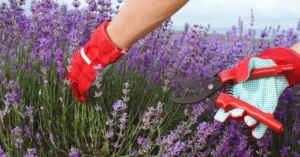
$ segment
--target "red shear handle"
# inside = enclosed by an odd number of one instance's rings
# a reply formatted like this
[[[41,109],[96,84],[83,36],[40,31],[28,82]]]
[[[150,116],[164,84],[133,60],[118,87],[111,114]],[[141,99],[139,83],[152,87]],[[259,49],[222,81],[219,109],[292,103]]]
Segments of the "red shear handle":
[[[240,108],[245,110],[246,114],[247,115],[248,115],[260,122],[264,124],[279,134],[283,132],[283,125],[275,119],[274,118],[273,114],[267,113],[264,112],[247,103],[242,101],[227,94],[221,93],[220,94],[216,102],[216,104],[219,108],[223,108],[225,112],[226,112],[231,109]]]
[[[292,64],[288,64],[286,65],[282,65],[274,66],[270,67],[253,69],[251,72],[249,77],[248,80],[252,80],[254,79],[270,77],[275,76],[279,76],[293,74],[294,71],[293,66]],[[226,70],[221,72],[220,75],[221,80],[222,84],[225,84],[227,81],[231,80],[235,83],[237,82],[236,77],[236,71],[233,67],[233,69]]]

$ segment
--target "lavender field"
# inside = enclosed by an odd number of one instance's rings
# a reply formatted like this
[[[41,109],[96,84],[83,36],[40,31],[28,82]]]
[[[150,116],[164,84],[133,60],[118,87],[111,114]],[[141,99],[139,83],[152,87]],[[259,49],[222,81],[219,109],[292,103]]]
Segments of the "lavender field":
[[[281,97],[274,116],[284,125],[284,133],[279,135],[269,129],[262,139],[257,140],[252,137],[249,128],[242,122],[231,120],[225,123],[217,123],[213,118],[218,108],[208,99],[194,105],[183,105],[172,103],[169,99],[174,93],[183,94],[187,92],[178,85],[178,75],[202,81],[208,81],[214,75],[235,65],[246,56],[259,54],[268,48],[283,46],[289,47],[299,41],[300,21],[295,21],[295,27],[285,30],[278,28],[267,27],[261,32],[255,32],[253,27],[254,13],[249,11],[249,15],[252,19],[250,29],[244,29],[243,19],[237,19],[237,23],[232,26],[225,35],[221,35],[216,32],[209,35],[210,25],[186,24],[183,31],[172,31],[172,18],[165,21],[163,25],[133,45],[128,54],[119,61],[103,71],[102,76],[97,78],[89,92],[89,101],[85,103],[76,102],[68,83],[65,79],[66,70],[70,61],[71,55],[88,41],[93,31],[105,20],[112,18],[118,10],[119,6],[113,6],[110,0],[87,0],[88,6],[84,8],[79,8],[82,4],[75,0],[72,6],[58,4],[56,0],[33,0],[30,9],[31,15],[25,14],[24,8],[25,0],[11,0],[0,4],[0,146],[0,157],[68,156],[72,157],[103,156],[168,156],[231,157],[264,157],[268,156],[277,157],[300,157],[300,85],[295,86],[286,90]],[[254,38],[258,33],[261,38]]]

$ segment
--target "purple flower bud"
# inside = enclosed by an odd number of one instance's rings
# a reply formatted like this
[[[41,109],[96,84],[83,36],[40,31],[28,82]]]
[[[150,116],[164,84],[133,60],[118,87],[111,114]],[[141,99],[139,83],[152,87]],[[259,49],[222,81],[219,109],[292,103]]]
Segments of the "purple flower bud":
[[[117,115],[118,115],[116,111],[112,111],[111,114],[113,117],[117,117]]]
[[[69,157],[80,157],[80,150],[76,148],[75,149],[72,145],[69,155]]]
[[[300,29],[300,18],[298,21],[297,29],[296,27],[297,31],[299,31]]]
[[[36,133],[36,141],[38,145],[41,145],[41,134],[40,133]]]
[[[110,131],[111,132],[107,132],[106,136],[109,138],[113,136],[114,134],[114,132]]]
[[[26,125],[24,127],[25,134],[26,132],[25,136],[27,137],[31,137],[32,135],[32,133],[30,129],[30,126]]]
[[[172,149],[171,147],[171,154],[174,155],[179,155],[179,154],[185,147],[185,143],[183,142],[178,141],[174,144],[176,145],[173,145]]]
[[[17,148],[21,147],[20,146],[23,142],[23,140],[18,138],[14,141],[14,146]]]
[[[137,150],[132,150],[131,155],[135,155],[137,152]]]
[[[94,97],[100,97],[104,94],[100,91],[101,92],[96,92],[95,90],[95,94]]]
[[[52,144],[54,144],[54,136],[51,134],[50,133],[49,139]]]
[[[123,145],[121,144],[120,144],[117,142],[113,143],[112,145],[115,149],[118,148],[119,148]]]
[[[101,64],[97,64],[99,65],[93,66],[93,69],[97,71],[102,70],[103,66]]]
[[[131,85],[127,82],[123,84],[126,89],[128,89],[130,86]]]
[[[22,132],[22,131],[18,126],[12,130],[15,136],[20,136]]]
[[[111,127],[115,124],[113,120],[112,119],[108,119],[110,120],[106,121],[106,125],[110,126]]]
[[[24,115],[30,117],[30,118],[34,118],[33,113],[33,107],[31,106],[26,106],[25,109]]]
[[[122,100],[118,100],[117,102],[113,104],[114,111],[116,111],[120,110],[123,104],[123,101]]]
[[[289,152],[290,148],[291,147],[285,147],[281,150],[280,151],[281,155],[283,156],[287,156]]]
[[[124,130],[126,128],[125,124],[122,124],[122,122],[119,126],[120,130]]]
[[[80,6],[80,2],[78,0],[74,0],[72,4],[75,8],[78,8]]]
[[[128,89],[124,89],[122,90],[123,94],[128,95],[129,90]]]
[[[0,146],[0,157],[8,157],[8,155],[6,155],[1,145]]]
[[[35,148],[31,148],[33,149],[27,149],[27,154],[23,157],[36,157],[37,153],[37,149]]]
[[[147,139],[139,136],[137,139],[137,143],[140,145],[144,144],[148,142]]]
[[[126,117],[127,119],[127,113],[122,113],[122,115],[120,119],[120,123],[125,124],[127,121]]]

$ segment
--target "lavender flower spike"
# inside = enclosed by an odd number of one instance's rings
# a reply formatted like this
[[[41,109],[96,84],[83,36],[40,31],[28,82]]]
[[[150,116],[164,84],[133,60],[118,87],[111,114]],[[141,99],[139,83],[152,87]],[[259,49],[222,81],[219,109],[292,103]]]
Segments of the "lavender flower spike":
[[[72,145],[71,150],[69,154],[69,157],[80,157],[80,150],[76,148],[75,149]]]

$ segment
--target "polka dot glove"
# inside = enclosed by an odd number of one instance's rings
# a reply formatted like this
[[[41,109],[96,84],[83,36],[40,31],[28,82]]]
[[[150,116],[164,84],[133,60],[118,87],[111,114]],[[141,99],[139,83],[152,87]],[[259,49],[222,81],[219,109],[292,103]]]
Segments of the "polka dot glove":
[[[300,58],[298,54],[291,50],[286,48],[277,48],[275,49],[269,49],[261,54],[257,57],[247,57],[235,67],[237,73],[237,77],[238,83],[233,86],[233,91],[232,96],[233,96],[257,108],[264,112],[273,114],[276,109],[278,102],[280,96],[286,88],[294,85],[299,82],[300,77],[300,66],[299,64]],[[251,127],[251,133],[254,138],[258,139],[262,138],[266,131],[268,127],[249,116],[245,115],[245,111],[242,109],[236,108],[238,109],[233,109],[226,112],[222,109],[218,110],[214,117],[215,121],[224,122],[231,118],[237,120],[243,120],[247,126]],[[269,67],[284,64],[293,64],[294,68],[294,74],[287,76],[283,76],[263,78],[247,81],[247,80],[252,69],[259,68]]]
[[[288,85],[287,79],[283,76],[278,77],[271,77],[248,81],[244,81],[234,85],[233,88],[233,92],[232,96],[233,96],[265,112],[273,114],[277,106],[277,101],[282,93]],[[261,123],[257,125],[257,121],[248,115],[244,116],[244,109],[234,109],[224,113],[224,109],[219,109],[214,117],[216,121],[222,122],[226,121],[230,116],[234,119],[239,119],[243,117],[245,122],[247,126],[252,127],[252,136],[258,139],[260,139],[264,134],[266,132],[267,126]],[[273,60],[267,60],[256,58],[251,58],[249,62],[249,70],[256,68],[261,68],[265,67],[276,66]]]

